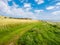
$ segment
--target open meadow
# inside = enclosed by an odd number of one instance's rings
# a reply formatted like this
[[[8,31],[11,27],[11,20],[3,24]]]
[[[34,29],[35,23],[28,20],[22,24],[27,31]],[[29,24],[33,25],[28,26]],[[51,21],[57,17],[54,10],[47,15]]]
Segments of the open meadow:
[[[12,19],[0,19],[0,45],[60,45],[60,23],[50,22],[43,21],[33,20],[26,20]]]

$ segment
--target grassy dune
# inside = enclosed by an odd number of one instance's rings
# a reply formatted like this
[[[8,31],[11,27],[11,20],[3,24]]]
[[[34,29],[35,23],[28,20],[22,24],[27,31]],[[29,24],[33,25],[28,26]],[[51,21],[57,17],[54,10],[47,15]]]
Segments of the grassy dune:
[[[60,45],[60,23],[44,22],[44,21],[30,20],[25,20],[11,19],[0,19],[0,45]]]

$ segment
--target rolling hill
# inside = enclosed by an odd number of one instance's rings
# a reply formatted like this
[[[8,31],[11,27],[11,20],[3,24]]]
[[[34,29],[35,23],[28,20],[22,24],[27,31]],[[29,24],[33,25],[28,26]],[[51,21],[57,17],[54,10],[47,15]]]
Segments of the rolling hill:
[[[32,20],[24,20],[14,19],[6,18],[8,19],[3,18],[2,20],[0,17],[0,45],[60,45],[60,23],[50,22],[46,21]]]

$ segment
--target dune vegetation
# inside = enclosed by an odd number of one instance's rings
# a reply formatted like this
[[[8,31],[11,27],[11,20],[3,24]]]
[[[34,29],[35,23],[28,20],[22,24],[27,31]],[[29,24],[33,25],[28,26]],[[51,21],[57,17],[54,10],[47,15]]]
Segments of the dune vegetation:
[[[12,19],[0,19],[0,45],[60,45],[60,23],[56,23],[54,22],[55,23],[51,22],[42,21],[34,20],[26,20]]]

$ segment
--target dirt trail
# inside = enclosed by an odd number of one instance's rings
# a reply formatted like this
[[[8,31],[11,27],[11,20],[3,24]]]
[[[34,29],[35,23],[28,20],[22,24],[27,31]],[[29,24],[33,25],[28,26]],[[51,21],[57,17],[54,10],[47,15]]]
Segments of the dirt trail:
[[[16,43],[19,38],[28,31],[32,29],[34,26],[35,25],[31,26],[30,28],[30,26],[26,28],[23,29],[25,30],[21,29],[23,31],[20,31],[20,33],[16,35],[15,36],[12,41],[8,44],[6,45],[18,45]],[[27,29],[28,28],[30,29]]]
[[[12,32],[9,36],[8,34],[9,40],[6,41],[6,43],[3,39],[4,42],[0,45],[16,45],[16,41],[24,34],[29,30],[31,30],[35,25],[36,24],[32,24],[30,25],[25,27],[17,30],[17,31]],[[4,37],[4,39],[5,39],[5,38]],[[10,40],[10,38],[11,38],[11,39]]]
[[[4,37],[2,41],[3,43],[0,42],[1,44],[0,45],[15,45],[17,40],[24,34],[29,30],[31,30],[35,25],[36,24],[32,24],[23,28],[17,29],[17,30],[13,32],[9,35],[5,37]],[[11,24],[16,23],[14,24],[19,23],[23,23],[21,22],[25,23],[27,22],[31,23],[38,22],[37,20],[24,20],[12,19],[5,19],[1,20],[0,18],[0,22],[1,26],[3,23],[4,25]],[[9,40],[5,41],[7,38],[8,37]]]

